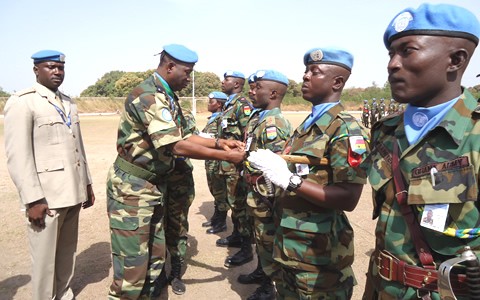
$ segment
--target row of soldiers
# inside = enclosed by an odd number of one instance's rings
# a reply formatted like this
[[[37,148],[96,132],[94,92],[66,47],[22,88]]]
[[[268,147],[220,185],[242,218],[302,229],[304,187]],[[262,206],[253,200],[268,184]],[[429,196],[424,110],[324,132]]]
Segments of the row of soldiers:
[[[372,98],[371,105],[367,99],[363,100],[362,116],[361,120],[363,125],[367,128],[371,128],[377,121],[386,116],[398,112],[403,112],[405,108],[405,104],[397,103],[393,98],[389,100],[388,106],[385,102],[385,98],[381,98],[377,104],[376,98]]]

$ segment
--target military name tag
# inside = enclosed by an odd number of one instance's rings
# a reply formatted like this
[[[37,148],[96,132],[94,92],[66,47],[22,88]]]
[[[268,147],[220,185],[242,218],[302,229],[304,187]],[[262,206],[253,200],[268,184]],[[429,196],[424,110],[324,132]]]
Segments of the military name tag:
[[[413,169],[412,172],[412,177],[416,177],[415,178],[430,174],[432,168],[436,168],[437,172],[439,172],[445,170],[450,170],[469,166],[469,158],[466,156],[462,156],[452,160],[444,162],[438,163],[434,163],[423,166],[418,167]]]

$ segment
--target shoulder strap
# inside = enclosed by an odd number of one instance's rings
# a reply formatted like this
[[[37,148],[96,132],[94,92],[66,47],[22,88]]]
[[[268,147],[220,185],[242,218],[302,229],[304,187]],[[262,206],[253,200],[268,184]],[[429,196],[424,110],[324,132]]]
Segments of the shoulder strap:
[[[392,167],[395,191],[396,192],[395,196],[400,207],[403,216],[408,226],[411,236],[411,238],[415,246],[417,254],[418,255],[423,267],[427,269],[436,269],[434,264],[433,257],[430,250],[430,246],[427,244],[419,225],[418,220],[416,219],[411,207],[407,203],[407,198],[408,194],[405,186],[405,182],[399,166],[399,148],[397,140],[395,138],[393,142]]]

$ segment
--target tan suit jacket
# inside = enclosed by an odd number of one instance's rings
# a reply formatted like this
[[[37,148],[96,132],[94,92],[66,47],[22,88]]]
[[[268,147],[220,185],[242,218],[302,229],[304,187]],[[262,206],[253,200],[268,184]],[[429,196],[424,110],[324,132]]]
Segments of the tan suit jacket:
[[[21,200],[24,205],[45,198],[50,209],[74,206],[87,200],[86,186],[92,182],[88,167],[80,129],[79,119],[76,104],[67,96],[59,92],[55,93],[37,82],[33,87],[14,94],[8,100],[5,106],[4,117],[4,130],[7,165],[10,175],[19,192]],[[68,115],[70,115],[71,125],[67,127]],[[56,107],[64,113],[57,111]]]

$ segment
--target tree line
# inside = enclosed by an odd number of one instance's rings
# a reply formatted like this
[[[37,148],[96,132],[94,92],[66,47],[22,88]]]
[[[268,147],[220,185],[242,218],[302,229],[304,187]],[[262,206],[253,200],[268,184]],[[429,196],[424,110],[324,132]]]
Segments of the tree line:
[[[109,98],[120,97],[126,97],[131,90],[145,79],[153,74],[156,69],[151,69],[144,72],[109,71],[105,74],[92,85],[91,85],[81,92],[80,97],[105,97]],[[387,99],[391,99],[390,86],[387,81],[382,87],[372,81],[372,86],[365,88],[345,88],[342,95],[342,101],[359,103],[365,99],[382,98]],[[195,78],[195,97],[206,97],[211,91],[221,91],[221,79],[215,74],[211,72],[202,72],[194,71],[193,77]],[[301,90],[302,81],[298,83],[293,80],[289,80],[289,86],[284,101],[287,104],[300,104],[303,102]],[[189,97],[192,95],[193,85],[191,82],[188,86],[177,93],[179,97]],[[480,98],[480,84],[473,87],[468,88],[475,98]],[[8,97],[11,95],[6,92],[0,86],[0,97]],[[245,84],[243,93],[248,94],[249,85]]]

